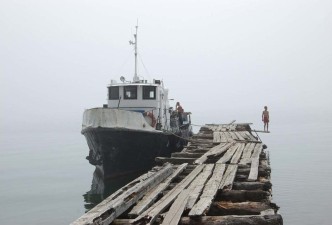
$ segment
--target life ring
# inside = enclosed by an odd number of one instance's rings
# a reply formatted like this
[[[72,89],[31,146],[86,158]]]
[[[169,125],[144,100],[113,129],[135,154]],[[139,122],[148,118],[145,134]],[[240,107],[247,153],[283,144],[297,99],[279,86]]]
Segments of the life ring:
[[[146,117],[147,117],[152,121],[147,121],[150,122],[151,127],[155,127],[156,126],[156,122],[157,122],[155,117],[154,116],[152,112],[147,112],[145,113]]]

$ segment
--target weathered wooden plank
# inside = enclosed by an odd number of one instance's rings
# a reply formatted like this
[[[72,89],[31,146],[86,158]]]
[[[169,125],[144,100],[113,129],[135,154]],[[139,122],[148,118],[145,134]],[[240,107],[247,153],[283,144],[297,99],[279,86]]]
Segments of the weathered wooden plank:
[[[200,200],[193,206],[188,215],[192,217],[200,216],[207,212],[214,198],[215,197],[221,182],[225,169],[226,165],[224,164],[216,164],[215,168],[213,172],[212,176],[207,183],[204,188],[202,195],[200,196]]]
[[[156,217],[172,204],[175,199],[184,189],[188,187],[190,183],[194,180],[199,173],[204,169],[205,165],[198,165],[190,174],[179,183],[163,197],[151,207],[145,211],[132,222],[135,224],[139,224],[143,221],[151,224],[155,221]]]
[[[184,189],[178,196],[172,205],[169,211],[167,212],[162,224],[163,225],[177,225],[186,206],[189,196],[189,191],[188,189]]]
[[[233,132],[229,132],[229,133],[231,136],[234,142],[235,141],[238,139],[238,138],[235,133],[234,130]]]
[[[238,133],[242,138],[243,139],[246,141],[250,141],[252,139],[246,135],[246,132],[248,131],[239,131]]]
[[[221,142],[220,133],[221,132],[213,132],[213,143],[220,143]]]
[[[262,144],[258,143],[259,144],[256,144],[253,152],[251,156],[252,159],[257,158],[259,158],[259,156],[263,148],[262,149]]]
[[[235,143],[223,143],[211,148],[211,150],[207,152],[202,156],[199,159],[195,160],[194,164],[201,164],[205,162],[208,158],[212,157],[216,157],[224,152]]]
[[[156,157],[155,160],[158,164],[163,164],[168,162],[169,163],[175,164],[179,164],[186,163],[191,164],[198,158],[182,158],[174,157],[170,158],[166,157]]]
[[[252,152],[255,146],[255,143],[247,143],[244,150],[243,149],[243,153],[240,161],[239,164],[246,164],[250,163],[250,160]]]
[[[254,132],[268,133],[270,133],[270,131],[256,130],[251,130]]]
[[[187,189],[188,189],[190,194],[189,195],[188,202],[187,204],[186,209],[191,209],[199,197],[199,196],[201,193],[208,178],[210,178],[211,175],[214,168],[214,164],[207,164],[204,169],[196,178],[190,185]]]
[[[109,224],[117,217],[138,201],[143,195],[167,177],[173,172],[172,166],[169,163],[163,166],[165,167],[160,168],[159,171],[147,173],[136,179],[107,198],[99,204],[72,223],[70,224],[72,225],[99,224],[101,225]]]
[[[229,161],[233,156],[236,151],[240,145],[241,144],[237,143],[233,145],[225,152],[225,154],[216,162],[219,163],[225,163]]]
[[[228,165],[224,175],[220,184],[219,189],[228,188],[228,189],[232,189],[232,185],[235,178],[236,173],[238,165]]]
[[[231,132],[224,132],[225,137],[226,135],[227,141],[228,142],[234,142],[234,141],[230,133]]]
[[[258,168],[258,176],[262,176],[266,177],[270,175],[271,171],[271,168],[268,166],[259,165]],[[247,168],[238,168],[237,173],[238,174],[243,175],[247,175],[248,178],[251,169],[251,165]]]
[[[194,149],[190,149],[186,150],[185,154],[186,153],[194,153],[195,155],[195,153],[199,154],[203,154],[201,156],[203,155],[211,149],[202,149],[196,148]]]
[[[251,169],[248,178],[249,181],[256,181],[258,176],[259,157],[259,156],[262,150],[262,144],[256,144],[255,148],[251,157]]]
[[[246,141],[245,140],[241,134],[239,133],[241,132],[236,132],[238,131],[234,132],[236,135],[238,140],[242,141]]]
[[[151,206],[161,193],[168,187],[172,180],[176,177],[187,168],[188,164],[184,163],[185,164],[180,165],[172,174],[155,188],[145,195],[142,200],[140,200],[136,206],[128,213],[129,217],[133,217],[137,216]]]
[[[257,140],[249,131],[245,131],[245,134],[249,137],[251,141],[257,141]]]
[[[220,142],[224,143],[228,142],[228,140],[225,132],[221,132],[219,133],[220,135]]]
[[[188,152],[174,152],[176,153],[172,153],[172,157],[181,158],[198,158],[202,156],[205,152],[204,153]]]
[[[182,217],[179,223],[179,225],[229,225],[247,225],[251,224],[260,225],[281,225],[283,224],[283,220],[280,214],[276,214],[272,215],[263,215],[241,216],[208,216],[202,217],[200,221],[199,222],[196,220],[189,217]]]
[[[236,164],[238,163],[240,159],[242,154],[245,147],[245,144],[243,143],[241,143],[234,154],[231,160],[231,163]]]

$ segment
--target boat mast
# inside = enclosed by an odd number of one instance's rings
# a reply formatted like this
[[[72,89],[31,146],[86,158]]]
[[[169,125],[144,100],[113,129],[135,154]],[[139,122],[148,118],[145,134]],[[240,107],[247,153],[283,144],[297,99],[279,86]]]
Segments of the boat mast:
[[[133,41],[129,41],[130,44],[135,46],[134,47],[135,53],[134,51],[135,59],[135,71],[133,80],[134,82],[138,82],[139,80],[139,78],[137,74],[137,38],[138,22],[135,28],[136,28],[136,33],[134,35],[134,43]]]

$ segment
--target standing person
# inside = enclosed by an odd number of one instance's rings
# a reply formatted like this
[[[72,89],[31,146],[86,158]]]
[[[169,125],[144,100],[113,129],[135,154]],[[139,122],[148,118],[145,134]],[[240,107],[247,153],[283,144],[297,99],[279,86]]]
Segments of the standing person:
[[[176,110],[178,114],[180,125],[183,125],[183,120],[182,115],[184,111],[182,107],[178,101],[176,104]]]
[[[268,130],[269,124],[269,111],[267,109],[267,105],[266,107],[265,105],[264,110],[262,113],[262,120],[264,123],[264,131],[269,132]]]

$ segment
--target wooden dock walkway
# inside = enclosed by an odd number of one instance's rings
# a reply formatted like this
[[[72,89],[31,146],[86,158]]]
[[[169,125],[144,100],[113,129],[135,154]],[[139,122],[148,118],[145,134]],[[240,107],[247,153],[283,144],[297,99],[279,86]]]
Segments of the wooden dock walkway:
[[[194,135],[184,150],[173,154],[170,158],[160,157],[156,158],[157,166],[147,173],[139,177],[111,195],[91,210],[72,223],[72,225],[101,224],[179,224],[240,225],[254,224],[259,225],[282,225],[283,221],[281,216],[278,212],[279,207],[271,201],[272,191],[270,179],[271,170],[269,164],[269,157],[264,144],[251,134],[249,124],[216,125],[212,124],[201,128],[198,134]]]

